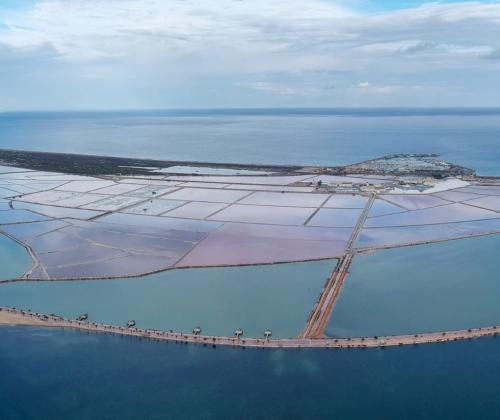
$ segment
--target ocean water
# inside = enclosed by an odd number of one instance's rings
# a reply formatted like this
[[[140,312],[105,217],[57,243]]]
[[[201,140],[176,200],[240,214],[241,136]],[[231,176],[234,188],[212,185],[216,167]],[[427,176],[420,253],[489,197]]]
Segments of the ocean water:
[[[25,327],[0,327],[0,419],[5,420],[23,420],[142,419],[385,419],[500,419],[500,338],[489,338],[463,342],[380,349],[352,350],[257,350],[160,343],[118,336],[90,334],[69,330],[56,330]]]
[[[265,329],[271,329],[274,337],[295,337],[299,335],[330,273],[335,268],[335,260],[258,266],[173,270],[138,278],[114,280],[87,281],[27,282],[0,284],[0,305],[33,310],[42,313],[52,313],[74,319],[83,313],[88,313],[90,321],[124,326],[128,320],[134,319],[138,327],[189,332],[196,326],[200,326],[204,334],[232,336],[235,329],[242,328],[246,337],[262,337]]]
[[[160,343],[116,336],[87,334],[70,330],[0,327],[0,419],[190,419],[194,418],[343,419],[500,419],[500,342],[496,338],[412,347],[357,350],[257,350]],[[394,153],[440,153],[444,159],[472,168],[485,175],[500,175],[500,110],[318,110],[155,111],[88,113],[0,113],[0,148],[198,161],[287,164],[343,165]],[[284,307],[292,314],[294,307]]]
[[[267,110],[217,110],[102,112],[0,113],[0,148],[107,155],[193,161],[283,164],[342,165],[395,153],[439,153],[445,159],[477,170],[479,174],[491,175],[500,174],[500,109],[271,109]]]
[[[325,331],[328,336],[350,337],[404,334],[473,328],[500,324],[500,307],[497,300],[500,295],[500,284],[498,276],[500,269],[500,234],[438,243],[377,251],[372,254],[360,254],[355,257]]]
[[[20,277],[26,273],[32,266],[33,262],[25,248],[13,240],[0,233],[0,280],[10,279]],[[0,219],[2,215],[0,210]]]

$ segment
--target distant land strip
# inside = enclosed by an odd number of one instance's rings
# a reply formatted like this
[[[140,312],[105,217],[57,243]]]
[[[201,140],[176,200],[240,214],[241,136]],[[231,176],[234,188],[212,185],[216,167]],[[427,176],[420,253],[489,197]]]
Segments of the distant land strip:
[[[157,160],[153,159],[119,157],[63,153],[28,151],[5,149],[0,149],[0,163],[22,168],[88,176],[109,175],[133,175],[140,176],[163,175],[152,172],[150,168],[163,168],[180,165],[213,168],[219,168],[241,170],[250,170],[271,171],[281,175],[298,171],[303,167],[298,165],[282,165],[227,163],[217,163],[190,161]]]
[[[4,149],[0,149],[0,164],[42,171],[47,171],[89,176],[109,175],[132,176],[144,176],[161,175],[154,172],[154,168],[167,168],[173,166],[190,166],[203,168],[218,168],[238,170],[248,170],[269,172],[273,174],[264,174],[256,176],[267,176],[293,174],[310,174],[347,175],[352,174],[379,175],[384,174],[429,176],[439,178],[451,176],[475,176],[475,171],[455,164],[448,163],[446,167],[441,169],[431,168],[398,169],[384,170],[377,167],[377,162],[382,162],[397,158],[434,159],[440,156],[435,154],[394,154],[344,166],[327,166],[293,165],[236,163],[161,160],[152,159],[64,153],[44,152]],[[186,173],[183,175],[201,175],[196,173]]]

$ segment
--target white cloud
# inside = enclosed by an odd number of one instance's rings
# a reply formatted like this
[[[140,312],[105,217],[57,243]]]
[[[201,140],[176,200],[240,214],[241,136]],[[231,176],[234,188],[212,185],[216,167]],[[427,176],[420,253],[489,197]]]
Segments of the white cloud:
[[[417,40],[419,41],[410,42],[400,46],[398,51],[402,53],[411,54],[435,49],[439,44],[435,42],[431,41],[427,41]]]
[[[449,86],[450,101],[456,101],[457,92],[470,92],[474,82],[477,95],[481,94],[481,81],[486,71],[489,75],[498,74],[498,52],[500,48],[500,3],[429,4],[418,8],[367,15],[352,11],[342,2],[330,0],[40,0],[33,9],[0,16],[0,63],[16,63],[16,72],[9,75],[11,79],[21,78],[36,71],[29,63],[30,57],[37,62],[40,95],[54,89],[51,78],[44,79],[42,72],[56,72],[68,88],[67,95],[110,106],[119,88],[127,84],[130,95],[120,94],[116,102],[127,106],[170,105],[196,105],[196,101],[204,100],[203,106],[210,105],[213,89],[230,91],[235,103],[243,103],[249,90],[279,97],[315,97],[320,105],[343,105],[364,97],[369,90],[371,97],[392,95],[395,101],[408,101],[408,91],[417,97],[428,89],[432,91],[441,83],[440,101],[446,101]],[[377,84],[363,86],[358,80],[378,80]],[[490,94],[485,82],[483,102],[487,103]],[[190,99],[185,92],[196,90]],[[334,91],[323,86],[335,86]]]
[[[238,86],[246,87],[254,90],[267,92],[276,93],[280,95],[294,95],[299,93],[297,90],[289,86],[285,86],[267,82],[244,82],[242,83],[236,83],[233,85]]]
[[[490,50],[480,54],[479,57],[484,59],[493,60],[500,60],[500,49],[492,49]]]
[[[315,87],[299,85],[279,83],[262,81],[257,81],[253,82],[235,82],[234,86],[247,88],[251,90],[287,96],[297,95],[300,96],[315,96],[324,94],[325,91],[333,89],[333,86],[325,86]]]
[[[382,94],[383,95],[388,95],[393,94],[397,92],[408,94],[415,94],[419,92],[429,92],[437,89],[435,86],[427,86],[427,87],[416,85],[393,84],[391,85],[378,84],[374,84],[367,82],[359,82],[356,87],[364,92],[371,95],[375,94],[376,95]]]

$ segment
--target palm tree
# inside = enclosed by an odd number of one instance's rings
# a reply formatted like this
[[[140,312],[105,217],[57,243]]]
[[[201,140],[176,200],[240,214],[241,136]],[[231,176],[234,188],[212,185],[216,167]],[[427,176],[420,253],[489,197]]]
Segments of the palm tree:
[[[264,332],[264,337],[265,337],[268,342],[269,340],[272,335],[272,331],[270,329],[266,329]]]

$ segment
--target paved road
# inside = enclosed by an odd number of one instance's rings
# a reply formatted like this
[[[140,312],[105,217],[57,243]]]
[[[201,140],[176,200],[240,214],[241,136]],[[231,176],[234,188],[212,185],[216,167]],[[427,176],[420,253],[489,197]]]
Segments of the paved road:
[[[345,278],[347,276],[354,254],[353,247],[358,236],[365,222],[375,197],[372,195],[365,206],[364,210],[360,216],[348,242],[346,249],[346,254],[339,259],[337,266],[330,276],[316,305],[311,314],[301,335],[302,338],[319,338],[323,337],[324,329],[332,312],[334,304],[339,294]]]
[[[105,333],[144,338],[153,340],[183,342],[215,346],[219,345],[228,346],[267,348],[366,348],[436,343],[491,336],[496,336],[500,330],[500,326],[495,326],[463,330],[407,335],[375,337],[365,337],[346,339],[323,338],[319,339],[304,338],[290,339],[271,339],[243,338],[216,336],[207,336],[179,333],[174,333],[152,330],[106,325],[75,321],[52,316],[22,311],[10,308],[0,307],[0,325],[26,325],[44,327],[69,328],[88,332]]]

